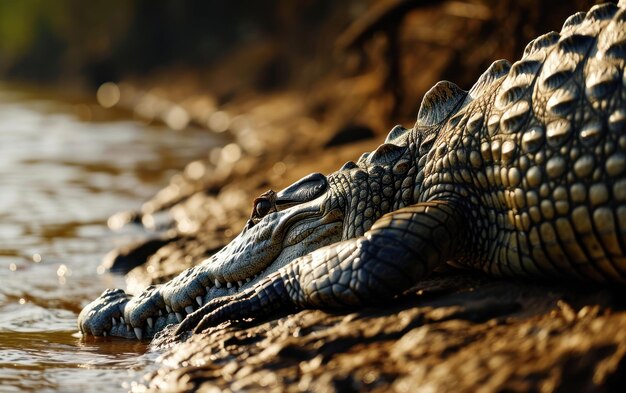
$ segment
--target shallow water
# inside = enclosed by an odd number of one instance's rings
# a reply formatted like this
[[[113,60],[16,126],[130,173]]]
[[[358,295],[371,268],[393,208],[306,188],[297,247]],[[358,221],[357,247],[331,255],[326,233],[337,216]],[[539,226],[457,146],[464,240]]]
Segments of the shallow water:
[[[85,340],[77,333],[76,318],[81,308],[108,287],[124,287],[123,278],[99,271],[98,267],[105,253],[114,247],[146,235],[136,228],[127,228],[115,234],[106,227],[106,219],[116,211],[136,209],[166,183],[169,176],[193,159],[204,156],[218,141],[203,130],[172,131],[162,127],[147,126],[117,117],[103,121],[81,121],[95,109],[95,104],[58,102],[33,98],[32,94],[14,91],[0,85],[0,391],[72,392],[81,391],[115,392],[125,390],[153,367],[157,353],[146,353],[146,344],[108,338]]]

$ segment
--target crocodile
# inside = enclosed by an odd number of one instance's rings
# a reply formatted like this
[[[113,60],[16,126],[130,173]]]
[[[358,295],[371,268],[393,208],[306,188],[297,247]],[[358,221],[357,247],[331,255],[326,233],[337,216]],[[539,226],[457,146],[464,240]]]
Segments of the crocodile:
[[[607,3],[568,17],[559,33],[550,32],[528,43],[521,60],[511,64],[505,60],[494,61],[468,92],[447,81],[439,82],[424,95],[414,128],[394,127],[380,147],[328,175],[314,173],[277,192],[269,191],[255,199],[250,219],[239,235],[216,254],[161,286],[152,286],[134,297],[120,289],[108,290],[82,310],[77,321],[80,331],[86,335],[149,339],[170,324],[176,335],[202,332],[225,321],[264,317],[305,308],[340,308],[387,302],[410,288],[443,264],[479,270],[495,276],[623,284],[626,278],[626,7]]]

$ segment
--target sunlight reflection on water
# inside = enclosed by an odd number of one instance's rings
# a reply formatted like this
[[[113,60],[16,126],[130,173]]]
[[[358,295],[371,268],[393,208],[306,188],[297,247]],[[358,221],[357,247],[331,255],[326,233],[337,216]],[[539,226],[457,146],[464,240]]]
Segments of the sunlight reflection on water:
[[[96,269],[105,253],[115,246],[143,236],[138,228],[128,228],[112,234],[106,226],[107,217],[118,211],[136,209],[166,183],[169,176],[189,161],[203,157],[217,141],[202,130],[174,132],[158,127],[146,127],[131,121],[82,122],[78,118],[73,105],[25,98],[22,94],[5,90],[0,85],[0,388],[1,392],[26,391],[97,391],[101,392],[120,391],[123,383],[137,379],[153,366],[156,353],[147,353],[145,344],[112,339],[82,340],[76,333],[76,317],[81,308],[107,288],[125,286],[122,277],[96,273]]]

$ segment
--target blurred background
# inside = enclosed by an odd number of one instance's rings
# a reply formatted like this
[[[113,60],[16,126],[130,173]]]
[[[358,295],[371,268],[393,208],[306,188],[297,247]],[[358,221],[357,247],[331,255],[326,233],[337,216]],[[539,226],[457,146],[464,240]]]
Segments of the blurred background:
[[[559,30],[566,17],[595,3],[589,0],[340,0],[184,0],[0,0],[0,385],[5,392],[119,391],[119,382],[128,390],[137,378],[154,366],[155,353],[144,355],[145,343],[81,339],[76,330],[76,318],[81,308],[110,286],[134,289],[167,280],[184,268],[195,264],[231,240],[247,220],[253,198],[269,188],[279,189],[312,171],[330,172],[376,146],[395,123],[412,127],[423,94],[440,79],[451,80],[466,90],[495,59],[519,59],[528,40],[552,30]],[[129,272],[126,279],[108,271]]]
[[[318,120],[333,116],[329,112],[340,111],[340,120],[333,121],[335,130],[356,123],[366,126],[388,128],[391,118],[408,121],[414,117],[421,95],[439,79],[450,79],[466,89],[492,61],[501,58],[513,60],[520,56],[526,43],[539,34],[559,29],[564,19],[574,11],[587,9],[596,1],[584,0],[477,0],[455,1],[416,0],[305,0],[296,2],[285,0],[251,1],[192,0],[183,2],[172,0],[94,0],[87,5],[79,0],[8,0],[0,2],[0,77],[6,81],[42,85],[64,93],[73,91],[92,92],[106,82],[127,83],[134,88],[158,89],[156,96],[181,104],[186,111],[194,113],[189,97],[203,93],[218,107],[249,96],[287,90],[299,91],[310,106],[307,111]],[[139,102],[136,91],[129,91],[121,97],[121,104],[150,117],[160,108],[134,108]],[[105,102],[109,106],[117,102],[115,89]],[[188,113],[192,121],[198,114]]]

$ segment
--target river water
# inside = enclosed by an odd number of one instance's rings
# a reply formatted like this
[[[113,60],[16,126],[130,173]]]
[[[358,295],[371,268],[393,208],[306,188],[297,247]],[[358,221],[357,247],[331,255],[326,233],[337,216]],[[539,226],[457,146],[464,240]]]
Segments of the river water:
[[[113,247],[146,235],[137,228],[126,228],[119,232],[111,232],[106,225],[107,217],[118,211],[136,209],[166,183],[169,177],[191,160],[204,156],[218,141],[203,130],[172,131],[164,127],[148,126],[119,117],[87,121],[98,109],[95,103],[74,103],[44,99],[0,85],[0,392],[65,392],[96,391],[100,393],[124,391],[152,369],[158,353],[148,352],[145,344],[110,338],[86,340],[77,333],[76,318],[81,308],[108,287],[124,287],[124,278],[103,272],[98,267],[104,255]]]

